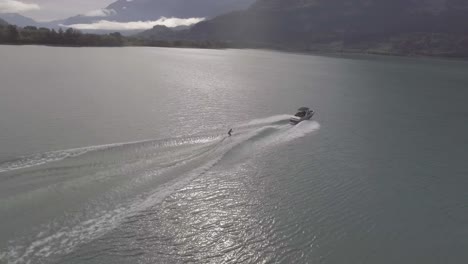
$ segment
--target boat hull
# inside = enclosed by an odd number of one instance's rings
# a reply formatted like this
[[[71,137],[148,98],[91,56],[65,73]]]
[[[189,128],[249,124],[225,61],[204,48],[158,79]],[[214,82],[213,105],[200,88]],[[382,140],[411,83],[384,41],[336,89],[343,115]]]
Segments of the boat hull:
[[[289,120],[290,124],[295,125],[296,125],[304,121],[310,120],[313,116],[313,113],[312,115],[302,118],[298,119],[299,118],[292,118]]]
[[[298,109],[298,113],[290,118],[290,124],[295,125],[296,125],[303,121],[308,120],[309,120],[314,116],[315,112],[306,107],[300,107],[302,108]]]

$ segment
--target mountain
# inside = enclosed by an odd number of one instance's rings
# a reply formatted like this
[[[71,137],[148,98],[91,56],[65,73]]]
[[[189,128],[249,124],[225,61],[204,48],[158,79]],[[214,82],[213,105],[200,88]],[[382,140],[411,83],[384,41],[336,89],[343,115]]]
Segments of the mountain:
[[[236,10],[242,10],[247,8],[256,0],[129,0],[118,0],[96,14],[80,15],[69,18],[63,21],[64,25],[81,24],[87,24],[103,19],[120,22],[141,21],[157,20],[162,17],[192,18],[193,17],[204,17],[211,18],[224,13]]]
[[[0,18],[6,21],[10,24],[22,27],[29,26],[34,26],[39,27],[43,25],[32,19],[19,14],[13,13],[2,13],[1,15],[0,13]]]
[[[7,26],[8,24],[9,23],[4,20],[0,18],[0,26]]]
[[[53,29],[58,29],[62,23],[62,21],[61,20],[46,22],[38,22],[33,19],[30,18],[16,13],[2,13],[4,14],[0,14],[0,18],[7,22],[8,24],[15,25],[21,27],[31,26],[38,27],[43,27]]]
[[[302,50],[348,51],[401,54],[441,55],[455,56],[464,55],[468,56],[468,1],[464,0],[258,0],[246,11],[232,12],[194,25],[190,30],[180,33],[176,38],[191,40],[204,40],[225,41],[250,46],[260,46]]]

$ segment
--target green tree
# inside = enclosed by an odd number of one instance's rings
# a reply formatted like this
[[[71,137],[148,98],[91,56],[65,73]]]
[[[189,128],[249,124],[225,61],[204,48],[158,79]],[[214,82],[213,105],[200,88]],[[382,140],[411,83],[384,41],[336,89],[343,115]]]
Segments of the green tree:
[[[23,28],[25,29],[24,30],[36,31],[37,29],[37,27],[33,26],[27,26]]]
[[[123,45],[123,37],[120,32],[115,32],[110,34],[110,38],[111,36],[113,40],[112,41],[113,43],[112,44],[116,46],[120,46]]]
[[[63,35],[64,41],[65,44],[72,45],[80,45],[81,32],[72,28],[68,28]]]
[[[12,25],[8,25],[7,32],[7,40],[12,43],[17,43],[19,40],[20,35],[18,30],[16,26]]]

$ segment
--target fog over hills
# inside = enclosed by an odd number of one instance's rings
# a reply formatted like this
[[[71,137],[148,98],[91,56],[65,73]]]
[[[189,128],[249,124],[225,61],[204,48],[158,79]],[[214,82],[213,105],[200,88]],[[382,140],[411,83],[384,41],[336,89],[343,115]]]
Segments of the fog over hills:
[[[196,17],[211,18],[224,13],[236,10],[240,10],[248,8],[255,0],[119,0],[100,10],[93,11],[87,14],[75,16],[61,22],[66,25],[79,24],[89,24],[103,19],[107,20],[120,22],[143,21],[152,21],[160,19],[161,17],[190,18]]]
[[[113,31],[141,31],[160,24],[168,26],[184,26],[202,20],[200,19],[211,18],[231,11],[247,9],[255,0],[119,0],[101,9],[94,10],[68,18],[47,22],[37,22],[32,19],[19,14],[0,14],[0,17],[10,23],[21,27],[30,26],[55,28],[71,26],[78,29],[86,31],[92,31],[101,30],[102,32]],[[177,18],[176,22],[163,19]],[[183,21],[180,19],[192,19],[192,21]]]

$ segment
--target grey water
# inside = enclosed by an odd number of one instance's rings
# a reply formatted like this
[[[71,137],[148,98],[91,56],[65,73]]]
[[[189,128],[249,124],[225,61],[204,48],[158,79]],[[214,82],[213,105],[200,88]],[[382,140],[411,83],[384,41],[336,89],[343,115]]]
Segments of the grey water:
[[[369,56],[321,56],[254,50],[212,50],[145,48],[69,48],[0,46],[0,263],[468,263],[468,62],[450,60]],[[287,120],[300,106],[311,106],[317,113],[313,120],[292,127]],[[234,131],[232,138],[226,135],[231,127]]]

